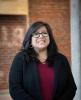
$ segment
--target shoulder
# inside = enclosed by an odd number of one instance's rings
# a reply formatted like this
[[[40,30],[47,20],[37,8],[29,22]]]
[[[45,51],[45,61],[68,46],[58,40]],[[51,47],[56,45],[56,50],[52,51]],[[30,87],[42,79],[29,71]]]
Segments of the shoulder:
[[[25,56],[27,56],[27,53],[24,51],[20,51],[15,54],[15,58],[20,58],[21,59]]]
[[[15,55],[13,60],[23,60],[25,53],[22,51],[18,51]]]
[[[20,61],[24,62],[22,61],[27,61],[28,62],[29,61],[29,57],[26,51],[20,51],[16,53],[14,59],[15,60]]]
[[[22,59],[24,55],[23,52],[20,51],[16,53],[14,57],[14,59]]]
[[[62,60],[67,60],[67,57],[63,54],[59,52],[58,51],[57,57]]]
[[[63,54],[62,53],[58,53],[57,55],[57,59],[61,61],[61,62],[67,64],[65,63],[69,64],[68,58]]]
[[[12,65],[21,64],[23,59],[23,55],[22,52],[17,52],[14,57],[12,61]]]
[[[12,67],[10,68],[17,69],[19,69],[17,68],[22,69],[22,67],[25,63],[24,57],[25,53],[21,51],[20,51],[16,53],[14,57],[11,65]]]

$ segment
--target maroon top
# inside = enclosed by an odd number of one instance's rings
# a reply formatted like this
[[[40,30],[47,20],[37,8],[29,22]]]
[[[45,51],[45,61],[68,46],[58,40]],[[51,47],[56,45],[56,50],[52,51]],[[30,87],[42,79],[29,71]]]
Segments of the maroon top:
[[[41,91],[42,94],[44,99],[42,100],[52,100],[52,94],[54,87],[54,67],[50,66],[49,68],[48,65],[49,64],[45,64],[39,63],[38,67],[40,76],[40,79]],[[54,94],[53,93],[53,95],[54,95]]]

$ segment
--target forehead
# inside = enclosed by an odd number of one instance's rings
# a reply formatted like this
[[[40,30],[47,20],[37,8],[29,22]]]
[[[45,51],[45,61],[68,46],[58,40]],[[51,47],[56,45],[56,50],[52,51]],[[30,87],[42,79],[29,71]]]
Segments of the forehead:
[[[38,30],[37,28],[37,32],[47,31],[46,27],[44,26],[40,27]]]

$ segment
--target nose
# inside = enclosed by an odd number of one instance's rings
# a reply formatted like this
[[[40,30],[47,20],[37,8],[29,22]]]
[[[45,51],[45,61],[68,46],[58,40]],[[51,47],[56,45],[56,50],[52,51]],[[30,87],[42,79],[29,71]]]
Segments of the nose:
[[[40,34],[39,35],[40,38],[44,36],[43,35],[42,33]]]

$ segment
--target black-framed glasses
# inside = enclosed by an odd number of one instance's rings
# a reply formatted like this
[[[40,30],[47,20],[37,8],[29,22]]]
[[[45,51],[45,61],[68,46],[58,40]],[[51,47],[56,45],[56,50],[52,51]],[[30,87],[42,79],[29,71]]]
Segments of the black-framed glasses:
[[[43,32],[39,33],[40,32],[36,32],[32,34],[33,37],[38,38],[39,38],[42,33],[42,36],[47,37],[49,36],[47,32]]]

